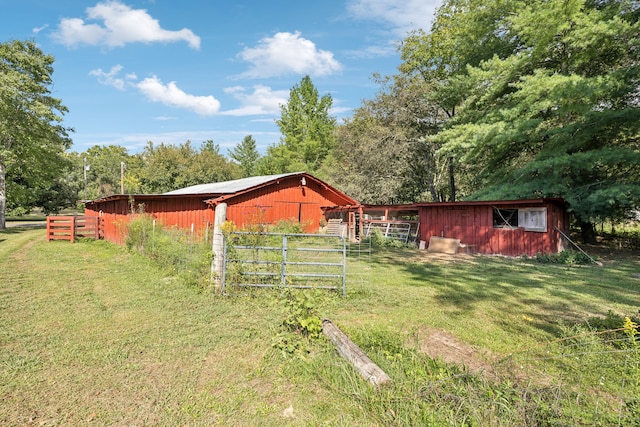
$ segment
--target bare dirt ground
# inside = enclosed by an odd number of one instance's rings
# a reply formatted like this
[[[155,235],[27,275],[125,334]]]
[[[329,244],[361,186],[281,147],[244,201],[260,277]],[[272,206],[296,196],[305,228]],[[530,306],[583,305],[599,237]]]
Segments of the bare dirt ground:
[[[444,331],[436,329],[423,329],[418,334],[419,350],[433,359],[439,359],[448,364],[454,364],[462,368],[466,368],[470,372],[476,374],[481,374],[489,378],[495,378],[497,375],[493,368],[494,357],[488,351],[476,349],[452,335]]]

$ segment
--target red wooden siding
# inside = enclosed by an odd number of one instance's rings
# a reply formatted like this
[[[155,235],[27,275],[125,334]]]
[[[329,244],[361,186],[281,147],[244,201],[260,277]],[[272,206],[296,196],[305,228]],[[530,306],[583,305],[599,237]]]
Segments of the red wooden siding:
[[[458,239],[468,247],[470,251],[487,254],[500,254],[508,256],[517,256],[524,255],[533,256],[539,253],[557,253],[563,249],[563,240],[556,228],[564,231],[567,227],[567,220],[565,210],[553,202],[544,204],[528,204],[500,205],[499,209],[520,209],[530,207],[547,207],[547,232],[527,231],[523,228],[493,228],[493,207],[490,203],[485,205],[437,206],[428,206],[422,205],[418,207],[420,220],[420,239],[428,242],[431,236],[444,237]]]
[[[344,202],[339,197],[328,191],[318,182],[307,179],[305,186],[301,185],[300,178],[295,176],[282,179],[276,184],[268,186],[224,200],[228,203],[227,218],[239,227],[252,223],[274,224],[281,220],[299,221],[307,232],[313,232],[317,231],[324,216],[321,207],[334,206]]]

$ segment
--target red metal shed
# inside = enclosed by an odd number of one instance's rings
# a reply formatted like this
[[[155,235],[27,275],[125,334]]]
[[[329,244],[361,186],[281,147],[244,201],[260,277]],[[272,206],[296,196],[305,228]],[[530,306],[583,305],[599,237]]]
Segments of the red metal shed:
[[[325,214],[326,218],[341,218],[346,221],[348,215],[349,229],[365,231],[368,223],[395,222],[410,224],[415,233],[417,241],[421,240],[428,244],[432,237],[442,237],[460,240],[468,251],[484,254],[499,254],[508,256],[533,255],[540,253],[557,253],[564,249],[565,242],[560,231],[566,234],[570,225],[565,202],[561,199],[533,199],[531,200],[487,201],[425,203],[398,205],[364,205],[357,207],[339,207],[326,209]]]
[[[197,185],[158,195],[115,195],[85,203],[85,212],[86,216],[98,216],[102,218],[101,236],[107,240],[122,244],[126,236],[126,225],[136,213],[143,212],[151,215],[165,226],[173,226],[184,229],[192,229],[197,233],[201,233],[214,223],[214,207],[221,202],[227,203],[227,219],[239,226],[257,222],[268,224],[273,224],[281,220],[293,220],[301,223],[307,232],[317,231],[323,218],[322,207],[357,205],[358,202],[315,177],[306,173],[301,172],[266,176],[253,177],[230,181]]]

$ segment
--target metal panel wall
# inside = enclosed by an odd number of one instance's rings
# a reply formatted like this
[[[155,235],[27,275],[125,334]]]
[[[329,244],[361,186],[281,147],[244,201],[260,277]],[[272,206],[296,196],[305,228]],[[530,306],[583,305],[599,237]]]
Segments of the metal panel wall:
[[[304,232],[316,232],[320,226],[320,221],[324,218],[321,206],[335,206],[332,194],[316,183],[309,180],[303,185],[298,177],[290,177],[266,187],[235,197],[229,201],[227,212],[227,218],[239,227],[254,223],[273,224],[281,220],[289,220],[303,224]]]
[[[332,189],[310,178],[303,182],[300,176],[291,176],[275,181],[264,186],[235,196],[231,195],[225,199],[228,204],[227,218],[238,226],[256,223],[274,224],[281,220],[301,221],[305,232],[317,232],[324,215],[320,207],[327,206],[334,206],[344,203],[346,199]],[[146,195],[139,197],[131,207],[129,199],[121,198],[88,204],[85,210],[86,216],[100,216],[104,218],[103,238],[118,243],[123,243],[126,237],[126,225],[134,213],[143,212],[151,215],[165,226],[189,229],[193,226],[195,232],[202,234],[210,224],[213,224],[215,214],[213,209],[204,202],[212,196],[175,195],[170,197]]]
[[[192,226],[195,233],[199,235],[205,233],[207,227],[213,223],[214,211],[205,204],[201,197],[187,196],[177,196],[173,198],[161,198],[145,197],[143,203],[136,202],[131,207],[129,201],[123,199],[113,200],[97,203],[85,209],[85,216],[99,216],[103,218],[103,228],[101,232],[101,238],[120,244],[124,243],[126,236],[127,224],[136,214],[143,213],[150,215],[164,226],[190,230]]]

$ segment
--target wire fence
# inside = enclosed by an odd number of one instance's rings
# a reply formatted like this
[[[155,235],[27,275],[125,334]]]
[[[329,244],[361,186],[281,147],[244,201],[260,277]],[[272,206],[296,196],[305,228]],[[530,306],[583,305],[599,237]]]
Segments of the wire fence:
[[[532,348],[516,352],[494,364],[492,369],[500,379],[512,381],[530,418],[523,416],[523,425],[567,425],[640,426],[640,342],[635,326],[598,332],[584,331]]]
[[[491,361],[458,346],[451,347],[445,361],[442,345],[438,357],[426,355],[422,347],[408,348],[405,341],[394,332],[385,330],[368,330],[354,331],[350,335],[364,350],[392,379],[392,386],[372,391],[349,377],[331,385],[337,389],[344,388],[378,424],[395,426],[414,425],[543,427],[552,426],[640,426],[640,343],[634,327],[594,333],[575,327],[563,332],[564,338],[516,351],[506,357]],[[330,378],[329,369],[320,364],[317,368],[323,378]]]

